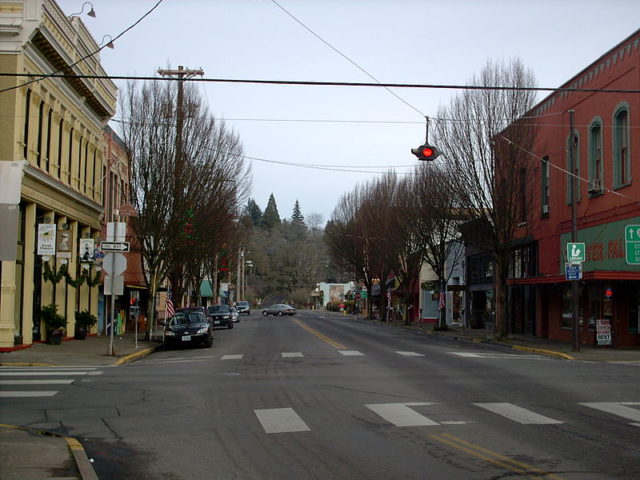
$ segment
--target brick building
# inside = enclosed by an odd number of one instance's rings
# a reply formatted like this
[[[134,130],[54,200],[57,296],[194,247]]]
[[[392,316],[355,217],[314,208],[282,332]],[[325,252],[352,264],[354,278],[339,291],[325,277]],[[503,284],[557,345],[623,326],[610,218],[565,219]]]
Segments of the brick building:
[[[640,225],[640,93],[640,29],[600,57],[560,87],[595,91],[556,91],[537,104],[529,115],[537,130],[536,143],[530,159],[536,163],[537,175],[532,180],[527,222],[521,226],[513,251],[509,296],[511,332],[567,341],[572,341],[572,307],[571,282],[565,280],[566,244],[571,241],[572,222],[571,179],[567,172],[573,170],[570,160],[574,159],[579,178],[576,193],[578,241],[586,243],[586,258],[579,287],[580,338],[583,344],[596,344],[596,326],[610,325],[613,347],[640,346],[640,266],[627,263],[625,256],[625,225]],[[570,112],[575,112],[571,131]],[[616,90],[604,93],[598,89]]]

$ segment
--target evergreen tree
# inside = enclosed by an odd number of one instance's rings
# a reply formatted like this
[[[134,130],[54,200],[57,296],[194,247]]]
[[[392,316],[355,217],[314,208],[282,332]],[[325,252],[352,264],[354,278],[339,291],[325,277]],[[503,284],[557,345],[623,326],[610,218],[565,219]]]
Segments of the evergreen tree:
[[[298,200],[296,200],[293,210],[291,221],[292,225],[303,227],[306,226],[305,219],[301,211]]]
[[[254,199],[250,198],[246,204],[244,214],[249,217],[250,217],[253,225],[257,226],[261,223],[263,213],[258,205]]]
[[[281,224],[281,220],[278,211],[275,199],[273,193],[269,197],[268,203],[265,209],[261,219],[260,226],[265,228],[270,229]]]

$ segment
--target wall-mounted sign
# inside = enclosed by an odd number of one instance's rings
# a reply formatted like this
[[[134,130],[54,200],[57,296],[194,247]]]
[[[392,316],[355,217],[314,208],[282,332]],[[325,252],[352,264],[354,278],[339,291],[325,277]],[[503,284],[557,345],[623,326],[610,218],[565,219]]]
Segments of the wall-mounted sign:
[[[38,255],[55,256],[56,252],[56,224],[39,224],[38,227],[37,253]]]

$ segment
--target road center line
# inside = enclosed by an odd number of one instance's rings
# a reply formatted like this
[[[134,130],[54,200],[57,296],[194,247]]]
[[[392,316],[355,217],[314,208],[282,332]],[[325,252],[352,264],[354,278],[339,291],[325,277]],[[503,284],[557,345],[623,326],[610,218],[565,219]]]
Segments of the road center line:
[[[488,449],[464,440],[450,434],[444,433],[442,434],[433,434],[429,436],[431,438],[459,450],[497,466],[521,475],[526,475],[530,478],[545,478],[553,480],[563,480],[562,477],[548,473],[538,468],[510,458]]]
[[[310,327],[306,325],[299,320],[295,319],[291,319],[296,323],[302,328],[313,335],[325,342],[339,349],[344,350],[348,348],[343,345],[333,340],[325,335]]]

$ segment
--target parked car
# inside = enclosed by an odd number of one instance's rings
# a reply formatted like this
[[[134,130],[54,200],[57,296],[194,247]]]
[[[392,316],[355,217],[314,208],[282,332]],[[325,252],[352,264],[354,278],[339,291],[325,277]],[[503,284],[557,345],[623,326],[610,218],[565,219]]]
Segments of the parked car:
[[[209,320],[204,314],[197,312],[176,312],[174,316],[170,318],[165,325],[164,334],[166,348],[178,346],[197,345],[203,345],[207,347],[211,347],[213,342],[213,331],[212,326]]]
[[[206,316],[206,311],[205,307],[185,307],[183,308],[178,308],[174,311],[179,312],[183,312],[200,313]]]
[[[287,304],[275,304],[262,309],[262,316],[275,315],[279,316],[286,315],[293,315],[297,313],[295,308]]]
[[[232,320],[234,323],[239,322],[239,313],[236,307],[230,307],[230,309]]]
[[[250,316],[250,310],[251,304],[247,301],[238,301],[235,306],[238,311],[239,315],[245,313]]]
[[[207,315],[211,320],[214,327],[225,327],[229,329],[233,328],[233,321],[232,316],[229,305],[214,305],[207,308]]]

